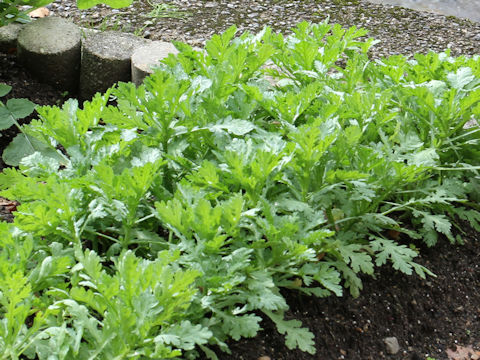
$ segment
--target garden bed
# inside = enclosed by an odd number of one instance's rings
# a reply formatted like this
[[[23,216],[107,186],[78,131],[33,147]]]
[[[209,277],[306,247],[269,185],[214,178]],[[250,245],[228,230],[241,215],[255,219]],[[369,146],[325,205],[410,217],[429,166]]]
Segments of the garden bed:
[[[476,294],[480,284],[480,271],[477,260],[480,254],[478,244],[479,234],[468,229],[464,239],[464,246],[452,246],[447,239],[441,238],[438,245],[432,248],[420,247],[420,255],[416,261],[434,272],[438,277],[428,277],[424,280],[414,276],[406,276],[385,267],[376,270],[375,278],[363,277],[364,287],[359,298],[354,299],[346,293],[339,298],[333,296],[323,299],[307,297],[283,289],[283,294],[291,307],[286,315],[286,319],[298,319],[315,334],[317,354],[313,355],[287,349],[284,344],[284,339],[276,330],[273,324],[266,318],[262,323],[264,330],[255,338],[230,343],[232,356],[220,355],[220,359],[254,359],[267,356],[273,359],[425,359],[429,356],[439,359],[447,359],[446,351],[457,346],[480,346],[480,298]],[[21,71],[10,57],[6,56],[0,59],[9,68],[1,66],[0,82],[6,82],[15,89],[14,97],[28,97],[40,104],[54,104],[62,101],[62,94],[36,83]],[[400,351],[395,356],[388,353],[383,339],[394,336],[400,344]],[[37,95],[32,94],[32,84],[39,86]],[[43,99],[39,93],[48,94]],[[467,230],[467,225],[461,224]]]
[[[415,276],[406,276],[386,267],[376,272],[375,278],[364,277],[364,289],[357,300],[348,295],[339,298],[332,296],[326,299],[301,296],[296,293],[285,293],[291,308],[290,317],[299,320],[314,332],[318,354],[312,355],[286,348],[284,337],[277,332],[274,325],[269,319],[265,319],[262,325],[264,329],[256,338],[230,343],[232,355],[222,354],[221,360],[255,360],[263,356],[269,356],[272,360],[349,359],[354,360],[401,359],[422,360],[430,356],[439,360],[448,359],[446,349],[456,349],[456,345],[465,346],[473,345],[475,349],[480,350],[480,297],[477,292],[480,287],[480,258],[479,233],[469,229],[464,245],[452,245],[444,238],[437,247],[422,249],[418,262],[432,270],[437,276],[423,280]],[[55,104],[63,101],[62,93],[36,81],[15,62],[14,55],[0,55],[0,82],[6,82],[13,87],[12,97],[25,97],[41,105]],[[402,347],[397,355],[388,355],[383,339],[394,336]],[[11,219],[11,208],[0,204],[0,217]],[[13,137],[2,133],[2,150]],[[458,357],[463,360],[471,359],[467,357]]]
[[[377,271],[375,278],[364,277],[364,289],[357,300],[348,295],[323,299],[301,296],[295,293],[285,293],[291,308],[290,316],[300,321],[314,332],[318,352],[315,356],[286,348],[283,336],[278,333],[270,320],[265,318],[262,325],[264,329],[257,337],[231,343],[232,355],[221,354],[221,359],[248,360],[268,356],[273,360],[330,359],[356,359],[361,360],[374,359],[426,359],[427,355],[439,359],[447,359],[446,349],[455,349],[456,345],[467,346],[471,345],[480,350],[480,298],[477,293],[480,286],[479,246],[480,234],[470,230],[463,246],[454,246],[444,239],[434,248],[422,248],[418,261],[438,275],[423,280],[415,276],[406,276],[386,267]],[[62,93],[36,81],[17,64],[13,55],[0,55],[0,81],[13,86],[11,97],[24,97],[43,105],[62,103],[64,99]],[[393,336],[397,338],[401,348],[397,355],[388,355],[383,339]],[[0,204],[0,216],[11,221],[11,207]],[[2,149],[8,144],[12,136],[5,132],[0,140]],[[465,356],[457,359],[470,359]]]

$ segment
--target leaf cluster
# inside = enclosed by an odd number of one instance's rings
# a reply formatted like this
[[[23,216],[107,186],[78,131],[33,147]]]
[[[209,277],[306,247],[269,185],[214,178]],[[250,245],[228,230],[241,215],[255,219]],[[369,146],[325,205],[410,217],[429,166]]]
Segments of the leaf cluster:
[[[36,105],[27,99],[20,99],[14,98],[8,100],[5,104],[0,100],[0,131],[7,129],[14,125],[21,131],[23,131],[18,121],[30,115],[35,109]],[[21,149],[15,148],[15,144],[11,144],[3,151],[2,157],[5,163],[13,166],[18,165],[18,160],[16,161],[17,158],[22,157],[22,153]],[[11,86],[1,83],[0,84],[0,98],[6,95],[12,90]],[[21,139],[22,137],[26,139],[24,134],[22,134],[17,138]],[[28,142],[23,145],[29,146]]]
[[[448,53],[417,55],[413,61],[399,55],[373,62],[366,55],[374,40],[359,40],[367,33],[363,30],[324,23],[300,23],[287,38],[266,28],[261,33],[237,35],[235,26],[208,41],[203,51],[178,42],[179,55],[166,57],[157,71],[138,87],[124,82],[80,106],[74,99],[59,107],[39,107],[39,118],[21,129],[42,146],[19,159],[19,169],[7,169],[0,176],[0,195],[21,202],[13,223],[0,226],[2,242],[1,307],[4,317],[0,343],[2,358],[13,359],[23,355],[32,358],[124,359],[195,358],[201,350],[211,359],[217,359],[211,345],[228,352],[227,340],[255,336],[261,328],[261,313],[273,320],[289,347],[315,353],[314,336],[297,321],[284,318],[289,306],[279,290],[288,289],[315,296],[342,295],[344,288],[357,297],[362,289],[360,274],[374,275],[375,268],[390,263],[393,268],[407,274],[434,275],[414,261],[421,243],[432,247],[441,235],[453,242],[461,242],[462,228],[454,232],[455,216],[469,222],[480,231],[479,190],[480,128],[465,126],[478,119],[480,110],[480,58],[451,58]]]

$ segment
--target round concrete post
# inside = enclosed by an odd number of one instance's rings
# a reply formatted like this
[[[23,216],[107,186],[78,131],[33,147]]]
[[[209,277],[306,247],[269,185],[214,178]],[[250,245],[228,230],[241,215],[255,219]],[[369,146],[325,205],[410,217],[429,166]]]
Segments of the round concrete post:
[[[88,100],[97,92],[103,92],[120,80],[126,82],[131,80],[131,57],[135,49],[140,46],[144,45],[147,41],[131,34],[112,31],[98,33],[87,37],[83,42],[82,47],[82,55],[80,77],[80,89],[79,96],[81,100]]]
[[[137,48],[133,53],[131,66],[132,76],[132,80],[136,85],[140,85],[143,81],[145,77],[153,73],[155,66],[158,66],[160,60],[167,57],[170,53],[177,55],[178,51],[172,43],[160,41],[155,41],[147,45]]]
[[[59,89],[71,91],[76,93],[78,85],[78,73],[80,65],[81,35],[79,28],[70,21],[62,18],[54,17],[45,17],[34,21],[24,26],[18,36],[18,58],[32,74],[36,76],[39,80],[52,85]]]

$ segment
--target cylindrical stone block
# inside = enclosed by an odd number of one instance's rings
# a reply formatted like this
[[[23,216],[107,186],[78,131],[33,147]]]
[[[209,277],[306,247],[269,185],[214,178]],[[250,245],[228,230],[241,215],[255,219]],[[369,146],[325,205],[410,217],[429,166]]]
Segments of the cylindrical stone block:
[[[179,52],[172,43],[160,41],[155,41],[147,45],[137,48],[133,53],[131,61],[132,82],[139,86],[142,83],[145,77],[153,73],[155,67],[159,65],[159,61],[171,54],[176,54]]]
[[[28,70],[41,81],[52,85],[59,89],[71,91],[76,93],[78,86],[78,76],[80,64],[81,36],[79,28],[70,21],[62,18],[54,17],[46,17],[34,21],[24,26],[18,36],[18,57]]]
[[[11,23],[5,26],[0,27],[0,51],[5,53],[10,52],[17,47],[17,41],[18,35],[20,31],[23,27],[23,25],[16,23]]]
[[[83,41],[82,48],[79,96],[81,100],[88,100],[97,92],[104,92],[118,81],[124,81],[126,82],[131,80],[131,57],[135,49],[145,44],[147,41],[131,34],[124,33],[113,31],[106,31],[89,36]]]

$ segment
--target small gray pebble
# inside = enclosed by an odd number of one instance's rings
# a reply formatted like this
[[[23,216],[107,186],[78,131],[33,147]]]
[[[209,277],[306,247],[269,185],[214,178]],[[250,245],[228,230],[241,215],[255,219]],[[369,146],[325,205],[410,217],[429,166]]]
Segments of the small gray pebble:
[[[398,344],[398,339],[395,337],[388,337],[383,340],[386,346],[386,349],[387,353],[392,354],[392,355],[398,353],[400,349],[399,342]]]

